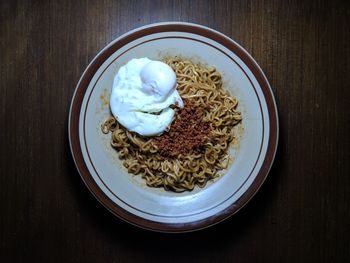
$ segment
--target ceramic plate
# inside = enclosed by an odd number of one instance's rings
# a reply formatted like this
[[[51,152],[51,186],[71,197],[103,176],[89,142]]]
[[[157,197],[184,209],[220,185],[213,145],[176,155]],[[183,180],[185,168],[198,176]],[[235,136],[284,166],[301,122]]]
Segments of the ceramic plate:
[[[83,74],[76,88],[72,101],[69,116],[69,135],[71,151],[77,168],[87,187],[104,206],[115,215],[130,223],[146,229],[167,232],[181,232],[197,230],[213,225],[231,216],[244,206],[254,195],[265,180],[274,159],[278,138],[278,124],[276,104],[269,84],[261,69],[251,56],[240,46],[230,38],[212,29],[199,25],[187,23],[170,22],[154,24],[142,27],[124,34],[104,48],[91,62]],[[104,135],[100,129],[102,122],[110,115],[109,100],[113,79],[119,68],[133,58],[146,57],[157,60],[169,55],[187,58],[193,61],[215,67],[222,75],[225,86],[239,101],[239,109],[242,113],[243,120],[238,131],[240,142],[230,149],[234,161],[221,178],[208,184],[205,188],[195,188],[192,192],[176,193],[147,187],[141,177],[128,174],[118,158],[117,152],[110,146],[111,134]]]

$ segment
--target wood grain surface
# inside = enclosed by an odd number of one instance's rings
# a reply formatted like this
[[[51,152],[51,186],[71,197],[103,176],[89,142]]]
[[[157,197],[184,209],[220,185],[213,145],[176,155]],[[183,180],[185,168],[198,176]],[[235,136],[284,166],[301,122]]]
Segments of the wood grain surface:
[[[344,262],[350,259],[350,158],[349,154],[350,58],[349,1],[280,1],[276,0],[250,1],[150,1],[4,1],[0,2],[0,143],[0,262],[7,262],[272,262]],[[114,217],[98,203],[82,182],[72,160],[67,137],[67,125],[69,106],[76,84],[85,68],[99,50],[121,34],[140,26],[158,21],[180,21],[193,22],[208,26],[230,36],[250,52],[265,72],[274,92],[279,110],[280,126],[280,142],[275,162],[268,178],[256,196],[236,215],[214,227],[194,233],[174,235],[155,233],[136,228]]]

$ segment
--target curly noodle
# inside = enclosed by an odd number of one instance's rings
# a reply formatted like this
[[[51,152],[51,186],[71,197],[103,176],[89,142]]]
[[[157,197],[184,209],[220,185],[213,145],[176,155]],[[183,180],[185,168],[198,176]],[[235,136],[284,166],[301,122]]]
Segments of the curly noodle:
[[[235,136],[232,128],[242,120],[241,113],[236,110],[238,103],[237,99],[231,96],[223,87],[221,75],[215,68],[206,68],[198,64],[194,64],[189,61],[180,59],[176,57],[166,59],[165,62],[172,67],[177,76],[178,90],[183,99],[191,101],[194,105],[204,107],[205,109],[203,121],[208,122],[211,129],[206,142],[202,153],[192,152],[184,154],[180,154],[174,158],[168,157],[161,155],[153,137],[143,137],[135,133],[130,132],[118,123],[114,117],[110,117],[102,124],[101,128],[103,133],[112,132],[112,137],[111,144],[118,152],[120,157],[123,161],[123,165],[127,168],[128,172],[136,175],[141,174],[147,185],[151,187],[163,187],[167,190],[171,190],[177,192],[182,192],[188,190],[193,190],[194,186],[204,187],[208,181],[219,176],[219,171],[227,168],[229,161],[228,147]]]

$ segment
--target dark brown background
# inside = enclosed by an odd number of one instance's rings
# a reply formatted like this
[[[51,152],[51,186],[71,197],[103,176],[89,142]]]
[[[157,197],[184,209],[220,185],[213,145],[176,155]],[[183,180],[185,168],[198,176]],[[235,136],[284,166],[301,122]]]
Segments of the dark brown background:
[[[52,262],[136,262],[144,260],[151,262],[177,261],[210,262],[254,262],[258,261],[285,262],[312,262],[344,261],[350,259],[349,151],[350,41],[349,26],[350,8],[346,2],[322,1],[162,1],[0,1],[0,73],[0,141],[0,262],[16,262],[33,260]],[[209,26],[230,36],[250,52],[265,72],[275,94],[280,116],[280,137],[278,153],[270,175],[259,192],[247,206],[230,219],[209,229],[195,233],[172,235],[148,232],[129,225],[114,217],[98,203],[83,184],[71,158],[67,135],[67,123],[70,101],[76,84],[84,69],[101,48],[117,37],[131,29],[150,23],[169,20],[194,22]]]

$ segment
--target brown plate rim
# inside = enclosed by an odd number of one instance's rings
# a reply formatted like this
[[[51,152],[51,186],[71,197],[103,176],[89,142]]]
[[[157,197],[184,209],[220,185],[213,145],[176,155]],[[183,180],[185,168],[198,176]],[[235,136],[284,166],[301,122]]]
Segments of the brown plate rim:
[[[278,140],[278,123],[277,108],[271,88],[262,70],[251,56],[239,45],[234,41],[226,36],[212,29],[192,23],[172,22],[161,23],[153,24],[136,29],[119,37],[102,50],[93,60],[88,66],[82,75],[78,83],[73,96],[69,113],[68,130],[70,146],[73,158],[81,177],[88,188],[96,198],[100,202],[110,211],[115,215],[126,221],[139,227],[151,230],[163,232],[187,232],[202,229],[216,224],[238,212],[255,194],[261,186],[266,178],[271,167],[276,153]],[[128,43],[141,37],[156,33],[162,33],[165,32],[183,32],[196,34],[213,40],[219,43],[231,51],[241,59],[254,75],[260,86],[267,106],[269,117],[269,139],[267,147],[267,151],[262,165],[256,177],[251,185],[243,195],[226,209],[216,214],[204,219],[188,223],[165,223],[157,222],[142,218],[125,210],[113,202],[99,187],[90,174],[84,160],[80,146],[79,131],[79,119],[83,98],[91,80],[98,69],[113,53]]]

